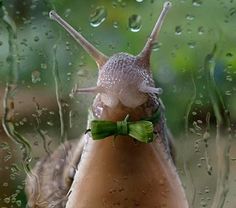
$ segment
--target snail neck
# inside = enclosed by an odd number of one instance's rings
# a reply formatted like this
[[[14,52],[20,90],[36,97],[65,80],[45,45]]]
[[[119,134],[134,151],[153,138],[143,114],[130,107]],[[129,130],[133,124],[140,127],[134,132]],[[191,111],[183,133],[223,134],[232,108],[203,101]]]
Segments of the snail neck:
[[[139,206],[140,208],[153,207],[163,207],[188,208],[182,186],[170,156],[166,151],[164,146],[158,138],[153,142],[148,144],[134,141],[130,136],[117,136],[114,140],[114,135],[104,139],[95,141],[87,134],[85,137],[86,143],[71,189],[71,195],[69,196],[66,208],[80,208],[84,207],[93,208],[115,207],[116,204],[122,207],[134,207]],[[120,107],[114,110],[97,105],[93,111],[97,118],[115,121],[122,120],[128,113],[133,120],[139,120],[143,117],[149,114],[150,109],[142,107],[134,110]]]

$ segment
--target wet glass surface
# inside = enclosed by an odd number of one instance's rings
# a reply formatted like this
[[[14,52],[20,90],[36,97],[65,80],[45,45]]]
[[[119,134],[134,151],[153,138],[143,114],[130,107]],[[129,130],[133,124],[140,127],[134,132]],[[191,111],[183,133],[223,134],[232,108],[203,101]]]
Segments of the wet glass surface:
[[[136,55],[143,46],[160,12],[164,1],[150,0],[125,1],[125,0],[101,1],[67,1],[9,0],[0,2],[0,115],[2,122],[0,129],[0,207],[25,207],[26,201],[24,190],[26,176],[39,159],[49,154],[64,141],[78,138],[86,130],[87,110],[92,102],[93,96],[81,95],[72,96],[71,91],[76,84],[83,87],[94,86],[97,78],[97,67],[95,63],[73,39],[53,21],[49,19],[48,12],[54,9],[80,32],[94,45],[108,56],[121,51]],[[184,185],[190,205],[195,208],[202,207],[214,207],[234,208],[236,202],[235,198],[236,190],[236,130],[235,126],[236,118],[236,45],[236,30],[235,26],[236,16],[236,2],[219,0],[208,1],[194,0],[172,1],[173,5],[164,24],[159,38],[153,46],[153,52],[151,60],[153,75],[158,87],[164,89],[161,97],[166,108],[166,116],[168,125],[175,139],[177,156],[177,169]]]

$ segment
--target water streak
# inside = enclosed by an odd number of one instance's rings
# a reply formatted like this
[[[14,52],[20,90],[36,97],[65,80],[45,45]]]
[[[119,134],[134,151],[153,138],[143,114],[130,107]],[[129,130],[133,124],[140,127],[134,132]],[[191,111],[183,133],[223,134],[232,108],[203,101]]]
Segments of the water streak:
[[[33,102],[34,102],[37,114],[35,117],[37,123],[36,126],[36,130],[37,132],[40,136],[43,142],[43,145],[44,149],[48,156],[50,155],[50,151],[47,143],[47,140],[43,132],[40,128],[40,117],[41,113],[39,112],[41,112],[39,104],[34,97]]]
[[[53,67],[52,67],[54,79],[55,85],[55,89],[56,97],[58,108],[60,120],[60,137],[62,144],[65,141],[66,137],[65,125],[64,120],[65,120],[64,117],[63,111],[62,98],[61,94],[62,90],[61,85],[62,87],[60,76],[59,77],[58,63],[56,57],[56,51],[57,49],[56,44],[53,48]]]
[[[8,32],[9,54],[7,60],[9,65],[9,69],[8,80],[6,85],[5,92],[3,100],[3,112],[2,125],[4,130],[8,137],[18,144],[19,144],[23,152],[23,158],[24,164],[23,162],[24,169],[29,170],[30,170],[29,165],[29,164],[31,160],[31,147],[27,139],[22,135],[18,132],[16,130],[14,124],[14,117],[13,119],[14,111],[14,96],[13,96],[17,86],[19,70],[19,66],[17,61],[18,57],[17,48],[17,40],[16,27],[15,23],[10,16],[9,16],[7,11],[3,5],[1,5],[1,17],[6,26]]]
[[[228,112],[225,106],[222,98],[216,85],[214,78],[215,69],[215,65],[216,45],[215,45],[211,53],[205,57],[204,67],[208,92],[216,119],[216,143],[217,165],[217,185],[215,194],[211,208],[223,208],[229,189],[229,181],[230,165],[229,161],[230,141],[231,136],[230,131],[230,120]]]
[[[196,84],[193,75],[193,71],[191,71],[191,77],[193,88],[193,92],[191,97],[186,108],[185,119],[185,133],[186,139],[185,144],[189,137],[189,116],[191,112],[192,107],[196,98],[197,92]],[[196,197],[196,187],[195,189],[193,178],[189,167],[185,156],[183,156],[184,160],[184,170],[188,180],[189,180],[189,184],[191,185],[190,189],[192,190],[192,195],[190,201],[191,206],[194,207],[194,205]],[[186,148],[187,150],[187,147]]]

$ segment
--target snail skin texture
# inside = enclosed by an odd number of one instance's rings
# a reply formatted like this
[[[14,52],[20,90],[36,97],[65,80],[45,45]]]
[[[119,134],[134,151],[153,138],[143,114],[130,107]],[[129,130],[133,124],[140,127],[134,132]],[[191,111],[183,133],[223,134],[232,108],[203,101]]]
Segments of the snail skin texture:
[[[54,11],[50,11],[50,18],[57,22],[74,37],[77,42],[84,48],[97,63],[99,71],[97,85],[94,87],[74,89],[72,93],[96,93],[91,109],[94,118],[117,122],[123,120],[128,114],[131,121],[135,121],[152,116],[155,111],[160,111],[160,118],[154,125],[155,138],[153,142],[147,143],[141,143],[126,135],[116,137],[112,136],[96,141],[92,139],[89,133],[85,134],[80,140],[66,143],[60,147],[51,155],[38,162],[31,175],[27,179],[28,206],[32,207],[101,208],[131,207],[148,208],[189,208],[183,188],[172,159],[172,148],[169,131],[166,126],[164,114],[164,107],[159,97],[162,90],[155,87],[150,66],[150,57],[153,44],[157,37],[166,14],[171,6],[171,2],[166,2],[160,15],[142,51],[136,56],[125,53],[118,53],[109,58],[99,51],[67,23]]]

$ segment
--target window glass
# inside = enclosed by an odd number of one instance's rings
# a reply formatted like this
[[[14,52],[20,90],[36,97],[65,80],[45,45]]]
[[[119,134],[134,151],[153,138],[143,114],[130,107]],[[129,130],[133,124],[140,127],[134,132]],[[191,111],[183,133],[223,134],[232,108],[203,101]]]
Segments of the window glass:
[[[51,153],[64,141],[78,138],[85,132],[88,110],[92,103],[94,96],[86,95],[73,96],[71,92],[76,85],[83,87],[95,86],[98,72],[96,64],[86,52],[60,27],[53,21],[49,19],[49,11],[53,9],[85,36],[92,44],[108,56],[118,52],[127,52],[135,55],[140,52],[160,12],[164,1],[152,0],[138,0],[134,1],[122,0],[107,1],[103,0],[72,1],[46,0],[9,0],[0,2],[0,116],[2,123],[0,130],[0,207],[25,207],[27,201],[24,190],[26,177],[37,161],[41,158]],[[153,53],[151,59],[151,66],[156,85],[164,90],[161,98],[165,106],[167,123],[174,137],[177,156],[177,169],[183,183],[189,203],[194,207],[216,207],[233,208],[236,203],[235,197],[236,189],[236,145],[235,141],[236,131],[235,127],[236,117],[236,29],[235,25],[236,17],[236,2],[232,0],[225,1],[221,0],[204,1],[200,0],[172,0],[173,5],[165,21],[159,37],[153,46]]]

